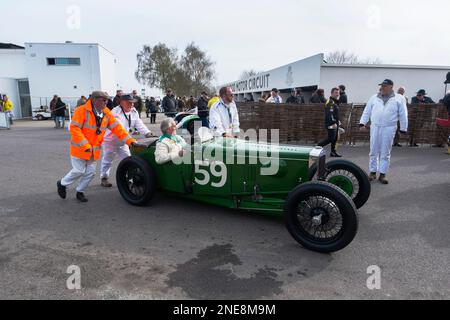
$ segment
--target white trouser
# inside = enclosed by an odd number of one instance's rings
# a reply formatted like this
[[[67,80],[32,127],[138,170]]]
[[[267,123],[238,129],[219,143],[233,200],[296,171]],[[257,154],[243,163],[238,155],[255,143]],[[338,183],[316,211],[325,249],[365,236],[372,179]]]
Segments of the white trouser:
[[[71,161],[73,169],[60,181],[63,186],[68,186],[80,179],[78,186],[76,189],[77,192],[83,192],[87,188],[89,184],[93,179],[95,175],[96,167],[96,161],[90,159],[89,161],[78,158],[72,156]]]
[[[370,134],[371,138],[370,143],[370,159],[369,170],[374,173],[378,172],[382,174],[387,174],[389,170],[391,154],[394,138],[397,130],[397,126],[381,127],[372,125]]]
[[[119,145],[113,142],[104,142],[103,147],[102,159],[101,166],[101,178],[109,178],[110,174],[111,164],[117,155],[120,161],[127,157],[131,156],[130,150],[128,145]]]

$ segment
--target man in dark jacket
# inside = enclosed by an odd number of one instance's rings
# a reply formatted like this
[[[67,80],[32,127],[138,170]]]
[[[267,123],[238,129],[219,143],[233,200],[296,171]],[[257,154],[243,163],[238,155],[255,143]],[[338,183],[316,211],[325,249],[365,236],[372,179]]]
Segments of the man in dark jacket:
[[[114,108],[120,105],[121,96],[123,95],[123,91],[121,90],[117,90],[116,93],[116,95],[113,100],[113,106]]]
[[[209,128],[209,122],[208,118],[209,114],[208,104],[209,98],[207,93],[206,92],[202,92],[200,97],[197,102],[198,114],[202,122],[202,126],[205,127]]]
[[[435,103],[431,98],[427,96],[426,90],[422,89],[418,91],[416,97],[413,97],[411,103],[414,104],[433,104]]]
[[[166,94],[162,101],[162,109],[166,116],[174,118],[176,116],[177,110],[177,102],[176,100],[172,89],[167,89]]]
[[[294,89],[292,89],[291,91],[291,95],[288,99],[287,97],[286,103],[289,104],[299,104],[299,100],[297,95],[297,91]]]
[[[56,107],[54,113],[55,116],[56,128],[65,128],[65,119],[66,105],[59,97],[57,98]]]
[[[327,102],[327,101],[324,95],[324,90],[322,89],[317,89],[314,93],[310,99],[310,103],[315,104],[323,104]]]
[[[156,122],[156,117],[158,110],[157,103],[154,97],[151,97],[149,101],[148,107],[147,111],[149,111],[151,115],[150,118],[150,122],[151,124],[155,124]]]
[[[134,105],[135,108],[138,112],[140,118],[141,116],[141,112],[143,111],[144,107],[144,103],[141,97],[137,94],[137,90],[133,90],[132,92],[132,96],[136,102]]]
[[[416,94],[416,96],[411,99],[411,104],[434,104],[435,102],[429,97],[427,97],[427,94],[425,89],[420,89]],[[418,118],[413,116],[413,120],[415,117],[415,121],[412,126],[413,130],[413,134],[410,135],[410,147],[419,147],[419,146],[416,142],[414,134],[417,131],[421,130],[423,126],[423,122],[419,122],[421,121]],[[425,117],[431,116],[431,110],[427,108],[423,114],[424,118]],[[439,145],[435,145],[435,146],[439,147]]]
[[[300,104],[304,104],[306,103],[305,100],[303,93],[301,88],[297,88],[296,91],[298,100]]]
[[[328,137],[326,138],[317,145],[324,147],[331,143],[331,152],[330,157],[343,157],[336,152],[336,145],[338,137],[339,123],[340,125],[339,116],[339,92],[340,92],[339,88],[333,88],[331,92],[331,96],[329,100],[325,103],[325,126],[328,133]]]
[[[348,103],[348,99],[346,93],[346,87],[343,85],[341,85],[339,86],[340,92],[339,104],[346,104]]]

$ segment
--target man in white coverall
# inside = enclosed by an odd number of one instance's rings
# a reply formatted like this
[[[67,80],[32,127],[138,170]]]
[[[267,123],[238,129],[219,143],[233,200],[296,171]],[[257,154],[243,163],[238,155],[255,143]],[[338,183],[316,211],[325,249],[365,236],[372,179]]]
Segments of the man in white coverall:
[[[408,112],[405,98],[401,95],[394,92],[393,88],[394,84],[392,80],[386,79],[380,84],[381,88],[379,93],[371,97],[366,106],[360,121],[361,132],[369,129],[367,125],[371,120],[370,133],[370,162],[369,167],[370,175],[369,177],[371,181],[376,180],[378,171],[380,173],[379,180],[382,184],[387,184],[390,182],[385,178],[389,170],[392,146],[397,129],[397,122],[400,121],[400,134],[406,134],[408,129]]]
[[[116,156],[121,160],[131,155],[129,147],[121,141],[109,130],[107,130],[104,139],[101,167],[101,186],[108,188],[112,187],[112,184],[108,181],[110,173],[110,169],[113,161]],[[133,105],[136,101],[131,95],[127,94],[128,95],[122,95],[120,99],[120,105],[114,108],[111,112],[121,125],[131,134],[135,128],[136,130],[147,137],[152,137],[152,132],[148,129],[140,118],[138,112]]]

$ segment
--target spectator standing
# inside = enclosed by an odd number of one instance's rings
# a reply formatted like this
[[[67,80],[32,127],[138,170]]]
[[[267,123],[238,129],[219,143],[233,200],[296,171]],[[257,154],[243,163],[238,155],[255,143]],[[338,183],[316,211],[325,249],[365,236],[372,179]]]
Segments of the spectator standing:
[[[416,97],[413,97],[411,103],[414,104],[434,104],[435,102],[429,97],[428,97],[425,89],[421,89],[416,93]]]
[[[231,87],[224,87],[219,90],[220,100],[215,103],[211,108],[210,113],[210,128],[213,132],[215,136],[227,138],[231,138],[239,136],[240,131],[240,125],[238,111],[235,103],[233,99],[233,92]]]
[[[425,89],[420,89],[416,94],[416,96],[411,99],[411,104],[417,104],[415,105],[426,104],[434,104],[435,102],[429,97],[428,97]],[[414,123],[412,133],[410,139],[410,147],[419,147],[415,140],[415,133],[420,130],[423,126],[423,122],[421,123],[417,116],[418,115],[417,110],[415,110],[416,114],[413,118],[414,118]],[[428,116],[431,116],[431,110],[425,110],[425,114],[421,114],[424,118],[428,118]],[[432,146],[436,146],[438,145],[434,145]]]
[[[162,109],[166,116],[169,117],[173,118],[176,116],[177,110],[177,102],[174,95],[173,90],[169,88],[166,92],[166,96],[163,98],[162,103]]]
[[[113,100],[113,106],[114,108],[120,105],[121,96],[123,95],[123,91],[121,90],[117,90],[116,93],[116,95]]]
[[[55,111],[57,107],[56,107],[58,100],[58,96],[56,95],[54,95],[52,100],[50,102],[50,108],[51,116],[54,120],[55,125],[54,128],[58,128],[58,123],[56,118]]]
[[[158,110],[158,106],[156,101],[154,97],[151,97],[149,103],[149,110],[151,114],[150,118],[150,122],[151,124],[155,124],[156,122],[156,118]]]
[[[208,105],[209,99],[208,94],[204,91],[203,91],[200,96],[197,103],[198,111],[198,117],[199,115],[201,122],[202,120],[202,126],[205,127],[209,128],[209,119],[208,121],[209,113]]]
[[[400,135],[399,128],[400,124],[398,121],[398,128],[396,132],[396,134],[394,140],[394,147],[401,147],[403,146],[399,143],[400,139]],[[406,89],[404,86],[400,86],[398,90],[397,89],[397,94],[398,94],[404,97],[406,102],[407,103],[408,103],[408,99],[405,94],[406,93]]]
[[[298,88],[296,90],[297,94],[297,98],[298,98],[300,104],[305,104],[305,99],[303,94],[302,89]]]
[[[210,110],[213,104],[220,100],[219,96],[216,94],[214,94],[212,98],[208,101],[208,109]]]
[[[286,101],[287,104],[299,104],[299,100],[297,95],[297,91],[294,89],[291,90],[291,95]]]
[[[195,98],[192,96],[191,95],[187,102],[187,109],[190,110],[195,108],[197,104],[196,103]]]
[[[114,107],[113,100],[109,97],[107,101],[107,108],[110,110],[114,109]]]
[[[58,97],[56,103],[56,108],[54,112],[55,118],[56,128],[65,128],[65,118],[66,108],[67,110],[66,104],[62,101],[60,97]]]
[[[184,101],[182,97],[178,97],[177,102],[177,103],[178,112],[184,112],[186,107],[185,101]]]
[[[12,126],[13,122],[13,114],[12,112],[14,107],[12,102],[11,101],[7,96],[8,95],[3,95],[2,100],[3,101],[2,106],[2,110],[9,118],[10,123]]]
[[[138,95],[137,90],[133,90],[132,93],[132,97],[136,100],[136,104],[135,102],[134,106],[137,111],[139,115],[140,118],[141,116],[141,114],[144,108],[144,103],[142,98]]]
[[[346,93],[346,89],[345,85],[340,85],[339,87],[340,93],[339,104],[347,104],[348,102],[348,98]]]
[[[279,94],[279,90],[277,88],[273,88],[271,91],[271,95],[266,101],[266,103],[270,103],[279,104],[283,103],[283,99],[282,98]]]
[[[80,99],[77,100],[77,104],[76,106],[77,108],[85,104],[86,104],[87,100],[88,99],[84,96],[81,96]]]
[[[328,101],[327,100],[324,95],[324,90],[322,89],[317,89],[314,93],[310,99],[310,103],[315,104],[324,104]]]

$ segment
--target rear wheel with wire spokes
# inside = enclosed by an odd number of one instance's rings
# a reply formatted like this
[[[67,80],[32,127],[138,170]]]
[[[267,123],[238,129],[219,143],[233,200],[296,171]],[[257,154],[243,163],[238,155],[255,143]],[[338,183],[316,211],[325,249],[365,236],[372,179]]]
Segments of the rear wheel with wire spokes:
[[[340,250],[347,246],[354,238],[357,232],[358,224],[357,210],[353,202],[348,195],[344,193],[341,189],[329,183],[319,181],[306,183],[299,186],[289,194],[285,206],[284,219],[287,228],[296,241],[306,248],[317,252],[328,253]]]

